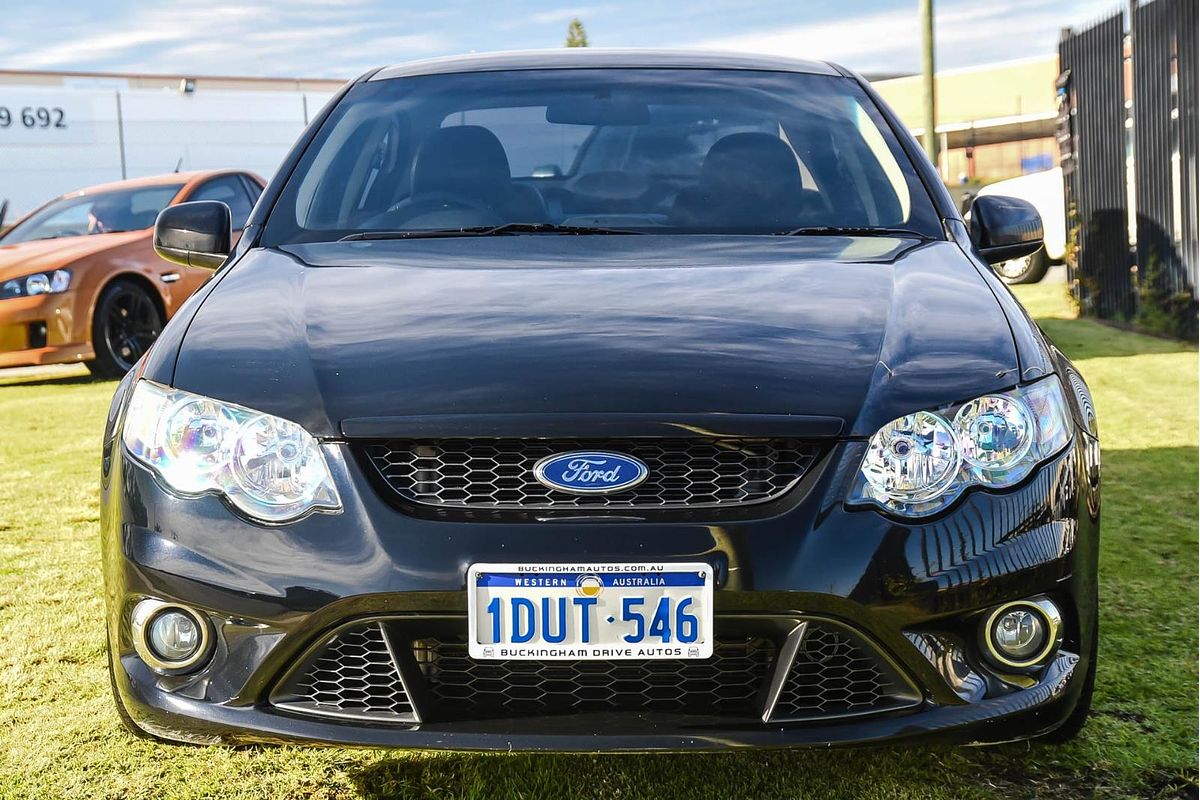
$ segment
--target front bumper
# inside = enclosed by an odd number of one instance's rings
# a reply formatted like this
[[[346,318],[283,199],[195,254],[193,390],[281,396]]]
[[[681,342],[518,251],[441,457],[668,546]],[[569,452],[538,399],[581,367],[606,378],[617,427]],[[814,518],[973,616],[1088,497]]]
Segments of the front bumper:
[[[11,298],[0,301],[0,368],[81,362],[92,359],[94,352],[87,335],[81,332],[76,312],[76,295],[72,290],[64,293]]]
[[[789,508],[771,517],[718,524],[572,521],[515,523],[445,521],[407,516],[383,501],[343,445],[329,445],[326,453],[346,507],[339,515],[317,514],[287,526],[271,527],[245,523],[216,498],[177,499],[125,456],[118,441],[106,445],[102,519],[109,630],[117,696],[136,725],[162,738],[196,742],[288,742],[465,749],[590,751],[676,750],[852,744],[916,738],[969,742],[1005,741],[1051,731],[1068,717],[1082,690],[1095,629],[1096,566],[1099,500],[1082,433],[1073,445],[1015,489],[1001,493],[972,492],[944,516],[909,525],[868,510],[847,511],[841,501],[862,452],[860,443],[837,444],[794,491]],[[578,561],[708,560],[717,576],[717,628],[759,618],[827,620],[856,633],[914,689],[913,702],[874,712],[795,722],[764,721],[757,713],[671,713],[654,710],[476,718],[420,714],[420,723],[328,718],[289,710],[273,702],[285,677],[305,655],[347,622],[398,617],[415,620],[463,620],[465,569],[470,562]],[[1064,610],[1064,645],[1038,673],[1015,682],[998,679],[976,654],[972,635],[980,613],[1004,601],[1045,594]],[[129,609],[143,597],[186,603],[207,613],[218,635],[212,664],[192,676],[166,677],[153,673],[135,654],[129,631]],[[431,709],[420,687],[411,687],[415,705]]]
[[[118,692],[139,726],[159,738],[201,744],[294,743],[490,751],[611,752],[662,751],[667,752],[817,746],[847,746],[898,741],[999,742],[1026,738],[1053,730],[1066,719],[1074,703],[1070,688],[1081,683],[1078,657],[1064,652],[1050,664],[1038,686],[977,704],[928,708],[918,713],[854,719],[828,725],[763,723],[759,720],[652,713],[606,713],[415,724],[404,727],[354,724],[283,714],[269,708],[213,703],[155,689],[154,678],[143,665],[123,662]]]

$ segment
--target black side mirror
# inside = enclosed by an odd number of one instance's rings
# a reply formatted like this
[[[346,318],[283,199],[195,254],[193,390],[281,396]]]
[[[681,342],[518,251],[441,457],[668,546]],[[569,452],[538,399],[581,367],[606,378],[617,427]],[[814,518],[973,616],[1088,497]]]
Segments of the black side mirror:
[[[157,254],[166,261],[184,266],[215,269],[225,261],[232,249],[232,226],[230,209],[224,202],[205,200],[183,203],[165,208],[157,217],[154,232],[154,248]]]
[[[1034,254],[1043,244],[1043,229],[1040,215],[1032,204],[1022,199],[995,195],[983,195],[975,198],[971,206],[968,221],[970,237],[981,255],[990,265]]]

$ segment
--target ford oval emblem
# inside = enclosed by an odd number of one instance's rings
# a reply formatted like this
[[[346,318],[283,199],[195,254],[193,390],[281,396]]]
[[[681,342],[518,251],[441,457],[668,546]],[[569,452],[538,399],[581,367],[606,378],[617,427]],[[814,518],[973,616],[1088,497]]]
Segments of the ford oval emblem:
[[[577,451],[551,455],[540,460],[534,467],[535,478],[543,485],[559,491],[581,495],[608,494],[630,489],[642,483],[648,475],[648,468],[643,462],[630,456],[610,452],[594,451]]]

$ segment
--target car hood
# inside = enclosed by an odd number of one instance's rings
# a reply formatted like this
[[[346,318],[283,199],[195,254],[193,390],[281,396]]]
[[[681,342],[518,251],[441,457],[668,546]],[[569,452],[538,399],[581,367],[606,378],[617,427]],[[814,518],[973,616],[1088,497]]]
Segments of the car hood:
[[[91,256],[108,249],[131,243],[149,235],[149,231],[132,231],[119,233],[65,237],[53,239],[46,239],[10,244],[0,240],[0,281],[44,270],[51,270],[66,266],[79,259]]]
[[[1006,317],[976,269],[954,243],[897,238],[545,235],[331,243],[250,250],[212,290],[188,327],[175,363],[174,385],[295,420],[319,436],[340,436],[347,427],[386,433],[388,419],[579,415],[595,418],[727,419],[735,431],[738,419],[816,420],[824,434],[866,435],[897,415],[1012,386],[1018,380],[1017,354]],[[385,418],[382,427],[354,426],[362,418]]]

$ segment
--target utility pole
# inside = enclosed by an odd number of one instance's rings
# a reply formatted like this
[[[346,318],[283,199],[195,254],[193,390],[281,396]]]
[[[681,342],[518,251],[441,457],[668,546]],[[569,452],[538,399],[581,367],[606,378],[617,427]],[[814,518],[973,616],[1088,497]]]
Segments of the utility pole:
[[[922,34],[923,59],[924,105],[925,122],[924,127],[924,148],[935,168],[939,168],[938,155],[939,145],[936,129],[936,101],[934,41],[934,0],[919,0]]]

